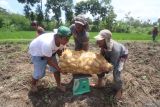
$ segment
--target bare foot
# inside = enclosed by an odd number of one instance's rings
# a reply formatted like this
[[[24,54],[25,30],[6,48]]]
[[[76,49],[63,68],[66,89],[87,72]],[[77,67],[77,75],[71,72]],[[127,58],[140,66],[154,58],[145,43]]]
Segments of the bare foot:
[[[115,97],[117,100],[121,100],[122,98],[122,89],[118,90],[115,96]]]
[[[97,84],[93,83],[89,85],[96,88],[101,88],[105,87],[101,84]]]
[[[105,86],[102,78],[99,78],[97,83],[95,84],[96,83],[89,84],[92,86],[97,88],[101,88]]]

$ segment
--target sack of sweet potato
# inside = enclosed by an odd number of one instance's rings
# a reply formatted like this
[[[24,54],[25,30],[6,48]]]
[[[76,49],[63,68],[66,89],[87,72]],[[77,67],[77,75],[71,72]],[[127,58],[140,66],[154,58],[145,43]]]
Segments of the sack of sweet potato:
[[[59,65],[61,69],[62,72],[65,73],[82,74],[100,74],[101,72],[99,68],[103,66],[103,67],[106,71],[107,72],[111,71],[112,70],[112,66],[111,64],[107,62],[103,56],[94,52],[79,51],[69,50],[68,49],[66,50],[62,53],[62,55],[59,60]]]

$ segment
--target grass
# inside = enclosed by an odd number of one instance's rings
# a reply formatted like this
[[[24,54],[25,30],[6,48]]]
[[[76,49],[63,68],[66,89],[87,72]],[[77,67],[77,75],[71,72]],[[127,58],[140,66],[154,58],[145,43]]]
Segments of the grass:
[[[146,34],[142,34],[130,33],[113,33],[112,36],[113,39],[118,40],[151,40],[151,35]],[[90,39],[93,40],[94,40],[94,36],[98,35],[98,32],[90,32]],[[157,39],[159,39],[160,41],[160,39],[159,35]]]
[[[14,42],[21,42],[19,43],[23,42],[21,43],[28,42],[26,43],[30,42],[33,38],[34,39],[36,34],[35,31],[15,31],[13,32],[0,32],[0,42],[9,42],[7,41]],[[151,35],[144,34],[140,34],[124,33],[113,33],[112,36],[113,34],[112,38],[119,41],[136,41],[134,40],[139,41],[151,41]],[[95,41],[94,37],[99,34],[97,33],[99,32],[90,32],[89,34],[90,40],[91,42],[95,42]],[[160,36],[158,36],[157,39],[160,40]],[[71,41],[73,41],[72,38]]]
[[[34,38],[36,34],[35,31],[15,31],[11,32],[0,32],[0,40],[3,39],[33,39]]]
[[[32,39],[0,39],[0,44],[26,44],[30,43]]]

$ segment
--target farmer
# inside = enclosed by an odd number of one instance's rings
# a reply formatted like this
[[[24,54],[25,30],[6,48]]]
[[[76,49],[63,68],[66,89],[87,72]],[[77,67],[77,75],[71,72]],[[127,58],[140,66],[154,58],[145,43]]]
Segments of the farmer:
[[[155,26],[154,27],[152,30],[152,37],[153,43],[158,35],[158,28],[159,27]]]
[[[81,15],[78,15],[78,16],[74,18],[74,24],[72,24],[70,28],[71,30],[71,32],[73,36],[75,44],[75,50],[78,51],[83,50],[87,51],[89,47],[89,35],[87,31],[88,29],[88,23],[85,18]]]
[[[31,25],[36,31],[36,37],[37,37],[42,34],[44,33],[44,28],[38,25],[37,21],[33,21],[31,24]]]
[[[71,29],[71,33],[73,36],[75,44],[75,51],[82,51],[80,50],[88,51],[89,47],[89,33],[87,32],[88,30],[88,23],[84,17],[83,15],[79,15],[77,16],[73,19],[73,23],[70,28]],[[73,77],[74,78],[89,76],[89,75],[78,74],[74,74]],[[73,83],[73,80],[72,81]]]
[[[128,49],[125,48],[125,46],[113,40],[112,39],[112,34],[109,30],[105,29],[99,32],[99,36],[98,34],[95,38],[97,43],[100,48],[100,52],[108,62],[110,62],[113,66],[113,71],[114,83],[113,87],[116,93],[116,96],[114,96],[118,99],[120,99],[122,95],[122,86],[121,73],[123,69],[123,66],[127,58],[128,54]],[[96,86],[101,87],[102,87],[102,82],[103,78],[105,75],[105,70],[102,65],[100,68],[100,72],[102,72],[102,73],[97,75],[98,77],[98,82]]]
[[[56,33],[47,33],[43,34],[40,36],[34,39],[30,44],[29,49],[29,53],[31,54],[33,65],[34,63],[34,71],[32,80],[32,84],[31,91],[35,92],[36,90],[37,92],[37,86],[36,86],[39,79],[43,78],[45,75],[45,69],[47,64],[50,65],[50,70],[52,75],[54,75],[57,84],[57,88],[64,92],[65,91],[65,87],[61,85],[60,78],[60,74],[61,70],[58,65],[57,62],[56,58],[56,54],[61,55],[61,53],[63,49],[64,45],[66,45],[66,43],[68,43],[70,36],[71,31],[70,30],[68,27],[62,26],[58,28],[58,32]]]

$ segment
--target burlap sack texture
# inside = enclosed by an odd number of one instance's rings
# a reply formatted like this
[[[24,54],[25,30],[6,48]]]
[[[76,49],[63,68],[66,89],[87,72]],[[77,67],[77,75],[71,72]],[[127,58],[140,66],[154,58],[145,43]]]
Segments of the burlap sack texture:
[[[98,74],[102,73],[100,71],[100,66],[103,66],[104,67],[106,72],[108,72],[112,70],[112,65],[106,61],[104,57],[101,55],[93,52],[79,51],[67,50],[69,49],[65,50],[62,54],[62,55],[59,60],[59,65],[62,71],[62,72],[66,73],[81,74]]]

